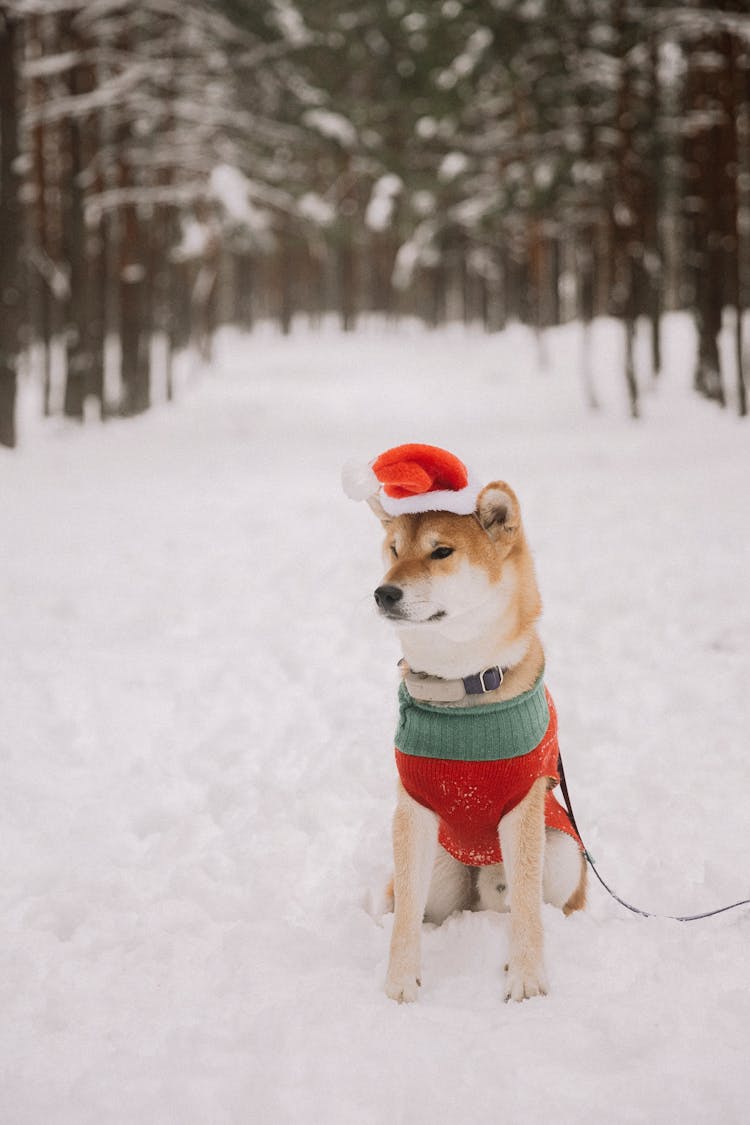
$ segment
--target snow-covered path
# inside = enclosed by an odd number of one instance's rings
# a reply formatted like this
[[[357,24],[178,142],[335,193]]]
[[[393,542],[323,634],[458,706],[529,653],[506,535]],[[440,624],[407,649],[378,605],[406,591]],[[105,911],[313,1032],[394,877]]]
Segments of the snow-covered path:
[[[687,328],[670,323],[670,366],[639,427],[626,421],[614,328],[597,326],[596,368],[606,409],[593,421],[580,406],[575,326],[549,334],[550,370],[537,372],[529,336],[515,329],[497,337],[410,329],[224,339],[214,371],[177,405],[131,423],[30,437],[24,449],[0,456],[2,760],[0,1002],[0,1121],[5,1125],[283,1125],[287,1123],[543,1123],[746,1121],[750,1081],[750,909],[691,924],[636,919],[593,887],[589,911],[569,919],[545,910],[551,995],[519,1006],[501,1003],[507,917],[469,913],[425,931],[424,982],[418,1005],[397,1007],[382,992],[390,920],[372,917],[388,870],[397,647],[370,607],[379,572],[379,529],[367,509],[341,496],[338,469],[350,454],[367,458],[400,441],[423,440],[453,448],[488,478],[505,477],[520,494],[546,605],[543,631],[566,764],[579,822],[606,878],[631,902],[665,912],[699,911],[750,895],[748,810],[750,703],[750,428],[690,398]]]

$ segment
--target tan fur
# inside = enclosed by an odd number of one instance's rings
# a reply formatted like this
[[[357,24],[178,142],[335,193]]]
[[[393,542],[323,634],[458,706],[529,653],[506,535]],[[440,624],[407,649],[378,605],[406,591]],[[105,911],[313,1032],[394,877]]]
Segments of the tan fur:
[[[510,892],[511,920],[510,946],[506,985],[506,999],[520,1000],[547,993],[547,984],[543,958],[543,930],[541,916],[542,894],[542,877],[545,833],[544,824],[544,802],[547,785],[545,778],[539,778],[534,784],[524,800],[501,820],[499,828],[502,853]]]
[[[426,907],[437,844],[438,824],[436,816],[413,800],[399,784],[399,794],[393,822],[394,890],[394,919],[386,984],[386,995],[400,1002],[415,1000],[421,980],[421,926]]]
[[[582,853],[580,857],[581,873],[580,880],[575,890],[563,907],[564,916],[568,916],[576,911],[585,909],[587,902],[587,884],[588,870],[585,856]]]
[[[381,586],[398,586],[403,599],[390,615],[396,625],[406,661],[413,670],[447,678],[459,678],[495,664],[509,668],[498,690],[448,706],[474,706],[512,698],[532,688],[544,665],[544,655],[536,624],[542,610],[533,562],[522,525],[518,499],[507,483],[497,480],[479,494],[476,513],[466,516],[438,512],[390,518],[374,507],[386,531],[384,553],[388,567]],[[446,912],[446,888],[456,887],[456,909],[466,906],[468,885],[439,861],[436,816],[415,802],[400,785],[393,825],[394,871],[394,921],[385,992],[398,1001],[414,1001],[420,981],[421,924],[431,900],[442,918]],[[545,846],[544,798],[548,783],[544,778],[537,780],[523,801],[500,821],[499,832],[511,911],[510,947],[505,999],[520,1000],[547,992],[541,912]],[[586,868],[582,861],[580,881],[562,906],[566,915],[585,906]],[[429,894],[433,871],[443,870],[440,894]],[[447,558],[432,559],[435,548],[452,548]],[[561,886],[570,888],[570,861],[567,875]]]

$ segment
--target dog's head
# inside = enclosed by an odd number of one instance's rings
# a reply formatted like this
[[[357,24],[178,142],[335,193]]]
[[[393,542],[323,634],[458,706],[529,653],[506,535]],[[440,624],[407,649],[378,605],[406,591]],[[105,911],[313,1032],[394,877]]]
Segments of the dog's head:
[[[371,504],[385,528],[384,555],[388,569],[373,594],[379,613],[397,627],[437,627],[441,632],[452,623],[470,625],[473,618],[486,620],[501,613],[518,613],[528,620],[536,619],[541,609],[530,556],[523,533],[518,499],[506,482],[498,481],[487,485],[478,495],[475,512],[465,515],[434,511],[390,517],[375,503]]]
[[[433,445],[407,444],[386,451],[367,466],[354,461],[343,467],[342,485],[351,499],[366,500],[383,524],[386,534],[384,548],[387,570],[373,594],[379,613],[400,630],[402,646],[418,647],[419,668],[425,672],[440,642],[442,667],[448,665],[447,648],[484,638],[483,647],[495,653],[500,639],[505,650],[528,635],[541,610],[533,565],[522,527],[519,503],[513,489],[501,480],[482,487],[477,477],[454,455]]]

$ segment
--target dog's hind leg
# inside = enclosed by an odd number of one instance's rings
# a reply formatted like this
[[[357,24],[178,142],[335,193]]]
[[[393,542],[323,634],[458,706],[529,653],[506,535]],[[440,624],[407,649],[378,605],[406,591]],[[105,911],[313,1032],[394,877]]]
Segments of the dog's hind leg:
[[[543,900],[563,910],[566,915],[584,907],[586,900],[587,867],[585,859],[577,841],[565,832],[552,828],[547,828],[546,834],[543,880]]]
[[[546,993],[547,985],[543,954],[543,931],[541,913],[545,833],[544,808],[547,780],[541,777],[533,785],[526,797],[500,821],[499,831],[501,847],[507,879],[511,911],[510,943],[506,987],[506,999],[521,1000]]]
[[[587,869],[585,859],[577,842],[568,833],[548,827],[545,834],[542,892],[543,901],[561,909],[566,915],[585,907],[586,899]],[[480,867],[477,877],[477,909],[506,912],[510,909],[506,874],[504,864],[500,863],[495,865]]]
[[[442,846],[438,846],[424,916],[425,921],[439,925],[455,911],[466,909],[470,906],[473,895],[473,884],[470,869],[447,852]]]
[[[388,996],[400,1002],[410,1002],[416,1000],[421,968],[421,927],[426,907],[437,847],[438,821],[436,815],[413,800],[399,784],[399,795],[393,821],[394,883],[394,919],[385,989]]]

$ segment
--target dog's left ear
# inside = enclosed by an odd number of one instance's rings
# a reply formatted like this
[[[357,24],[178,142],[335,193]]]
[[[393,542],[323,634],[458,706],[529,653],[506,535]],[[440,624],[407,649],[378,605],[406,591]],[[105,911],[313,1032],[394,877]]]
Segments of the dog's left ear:
[[[518,500],[514,492],[505,482],[497,481],[489,484],[480,493],[477,500],[477,514],[480,524],[493,540],[509,543],[516,537],[520,527],[520,508]]]
[[[387,514],[383,508],[378,497],[376,496],[367,497],[367,504],[380,521],[383,527],[387,527],[392,521],[392,517]]]

